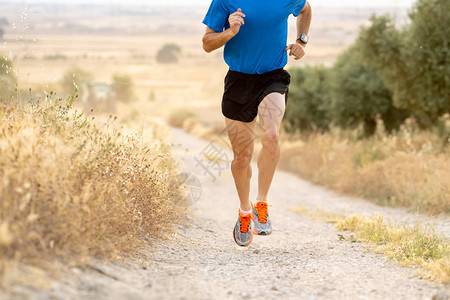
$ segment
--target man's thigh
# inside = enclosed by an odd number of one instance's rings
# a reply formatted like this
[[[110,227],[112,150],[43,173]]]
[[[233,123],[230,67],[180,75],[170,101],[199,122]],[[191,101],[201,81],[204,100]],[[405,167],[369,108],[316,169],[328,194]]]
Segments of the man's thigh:
[[[256,122],[255,120],[249,123],[238,121],[233,120],[225,117],[227,131],[232,147],[234,153],[237,154],[241,153],[244,151],[252,153],[253,151],[255,135],[254,131]]]
[[[276,130],[278,132],[285,112],[285,108],[286,104],[285,95],[278,93],[271,93],[264,98],[260,104],[258,110],[258,115],[261,126],[264,131],[272,130]]]

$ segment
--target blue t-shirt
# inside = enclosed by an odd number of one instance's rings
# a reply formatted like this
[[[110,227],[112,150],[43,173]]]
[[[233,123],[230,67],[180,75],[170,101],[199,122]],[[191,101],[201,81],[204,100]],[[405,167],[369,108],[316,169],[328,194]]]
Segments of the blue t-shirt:
[[[220,32],[230,27],[228,20],[229,16],[240,8],[246,16],[244,19],[245,24],[241,27],[239,33],[235,36],[225,45],[224,54],[224,58],[230,69],[230,70],[248,74],[261,74],[282,68],[287,64],[287,55],[286,48],[288,29],[288,18],[290,14],[297,16],[305,5],[307,0],[213,0],[205,17],[203,23],[216,32]]]

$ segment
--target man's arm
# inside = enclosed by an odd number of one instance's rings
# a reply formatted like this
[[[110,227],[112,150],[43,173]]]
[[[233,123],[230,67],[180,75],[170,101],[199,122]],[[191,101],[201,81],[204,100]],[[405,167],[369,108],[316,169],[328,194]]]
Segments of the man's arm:
[[[297,38],[303,33],[304,34],[308,35],[312,18],[312,9],[308,1],[307,1],[304,7],[300,13],[297,18]],[[306,45],[301,40],[297,39],[295,45],[294,43],[287,46],[286,51],[290,50],[289,56],[294,56],[296,61],[300,59],[305,55],[305,49]]]
[[[310,26],[312,18],[312,9],[309,3],[310,2],[306,2],[305,6],[302,10],[297,18],[297,39],[302,33],[307,35],[309,34]],[[306,44],[305,44],[300,40],[298,38],[296,42],[301,44],[302,46],[306,47]]]
[[[231,14],[228,20],[231,27],[222,32],[217,32],[207,27],[205,34],[203,37],[203,49],[208,53],[209,53],[223,46],[239,32],[240,26],[244,25],[244,20],[245,16],[239,8],[235,13]]]

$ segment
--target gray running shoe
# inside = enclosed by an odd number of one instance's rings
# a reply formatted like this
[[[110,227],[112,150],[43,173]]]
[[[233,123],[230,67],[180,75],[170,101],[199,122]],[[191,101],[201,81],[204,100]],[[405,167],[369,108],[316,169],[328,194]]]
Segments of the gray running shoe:
[[[257,235],[270,235],[272,232],[272,227],[268,212],[268,205],[266,202],[260,201],[254,206],[253,207],[252,212],[252,216],[254,223],[253,233]]]
[[[253,237],[251,226],[252,214],[250,214],[243,216],[239,210],[239,216],[233,231],[233,236],[235,241],[237,245],[244,247],[246,247],[250,245],[252,241]]]

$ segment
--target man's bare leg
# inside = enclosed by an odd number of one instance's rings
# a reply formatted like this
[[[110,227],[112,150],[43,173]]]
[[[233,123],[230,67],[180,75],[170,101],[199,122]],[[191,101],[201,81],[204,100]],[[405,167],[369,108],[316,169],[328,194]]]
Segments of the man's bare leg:
[[[249,199],[250,185],[250,181],[252,174],[252,170],[250,165],[253,153],[254,143],[254,133],[255,121],[249,123],[241,122],[225,118],[227,128],[234,155],[234,158],[231,165],[231,168],[241,205],[241,210],[246,211],[251,210],[251,205]]]
[[[280,154],[279,139],[279,133],[281,124],[285,110],[285,96],[278,93],[271,93],[261,103],[259,106],[259,119],[263,132],[261,138],[262,148],[259,154],[257,163],[259,172],[258,177],[258,193],[257,200],[266,201],[269,190],[279,159]]]

